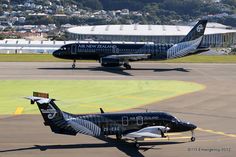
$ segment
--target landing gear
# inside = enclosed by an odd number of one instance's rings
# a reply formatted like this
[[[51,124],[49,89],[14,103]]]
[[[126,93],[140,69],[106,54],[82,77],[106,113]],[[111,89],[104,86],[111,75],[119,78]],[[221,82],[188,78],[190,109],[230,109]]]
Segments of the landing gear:
[[[195,141],[195,137],[191,137],[191,141],[194,142]]]
[[[194,142],[196,139],[194,135],[194,131],[192,129],[191,133],[192,133],[191,141]]]
[[[140,143],[139,145],[137,138],[135,138],[135,147],[138,148],[140,147]]]
[[[138,142],[136,142],[135,145],[136,148],[139,148],[140,146]]]
[[[75,69],[76,65],[75,66],[76,60],[73,60],[72,69]]]
[[[131,68],[130,64],[128,63],[124,63],[124,67],[128,70],[132,69]]]
[[[122,135],[120,134],[116,134],[116,138],[117,140],[121,140],[122,139]]]

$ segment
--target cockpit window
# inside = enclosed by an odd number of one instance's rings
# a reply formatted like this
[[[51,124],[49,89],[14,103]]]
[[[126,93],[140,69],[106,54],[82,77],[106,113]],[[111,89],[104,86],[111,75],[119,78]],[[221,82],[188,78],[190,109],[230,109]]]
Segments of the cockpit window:
[[[171,120],[175,121],[180,122],[180,121],[177,117],[173,117],[173,119]]]
[[[61,47],[60,50],[66,50],[66,47]]]

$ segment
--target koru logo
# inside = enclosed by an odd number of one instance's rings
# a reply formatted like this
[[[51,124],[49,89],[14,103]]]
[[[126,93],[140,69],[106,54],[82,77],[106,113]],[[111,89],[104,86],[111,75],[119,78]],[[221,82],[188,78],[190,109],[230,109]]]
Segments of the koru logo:
[[[199,25],[198,25],[196,29],[198,31],[196,32],[201,32],[203,29],[203,25],[201,24]]]
[[[48,117],[48,119],[53,119],[55,116],[57,112],[55,108],[50,104],[49,105],[50,108],[49,108],[45,110],[46,109],[41,109],[41,112],[45,114],[49,114],[47,115]]]

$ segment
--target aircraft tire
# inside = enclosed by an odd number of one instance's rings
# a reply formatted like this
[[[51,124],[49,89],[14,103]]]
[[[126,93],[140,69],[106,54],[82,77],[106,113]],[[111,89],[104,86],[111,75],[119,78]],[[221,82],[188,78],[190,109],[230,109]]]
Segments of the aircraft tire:
[[[132,67],[128,64],[124,64],[124,67],[128,70],[132,69],[130,68]]]
[[[191,137],[191,141],[193,142],[197,139],[195,137]]]

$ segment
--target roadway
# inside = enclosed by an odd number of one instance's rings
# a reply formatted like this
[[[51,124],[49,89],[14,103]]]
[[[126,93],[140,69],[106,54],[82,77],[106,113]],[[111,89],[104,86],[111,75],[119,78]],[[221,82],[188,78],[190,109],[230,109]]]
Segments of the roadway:
[[[199,127],[196,131],[196,142],[189,142],[190,133],[170,135],[170,140],[165,139],[152,141],[148,140],[141,143],[141,147],[138,151],[131,143],[117,142],[111,138],[104,141],[98,140],[92,137],[81,135],[74,137],[53,134],[48,127],[43,126],[41,116],[37,115],[22,115],[18,116],[8,115],[0,115],[0,157],[15,156],[64,156],[68,155],[73,156],[100,156],[104,157],[109,156],[180,156],[235,156],[236,152],[236,128],[235,124],[236,120],[236,112],[235,105],[236,99],[235,95],[236,91],[236,64],[193,64],[155,63],[147,62],[131,63],[134,70],[124,70],[121,68],[102,68],[98,63],[77,63],[78,69],[70,69],[71,63],[52,63],[36,62],[32,63],[14,62],[2,62],[0,65],[0,80],[17,79],[45,79],[76,80],[93,79],[98,80],[119,79],[128,80],[133,79],[158,80],[178,80],[196,82],[205,85],[206,89],[199,92],[193,93],[170,99],[157,103],[150,104],[145,107],[152,111],[167,111],[182,119],[191,121]],[[132,111],[138,111],[136,108]]]

